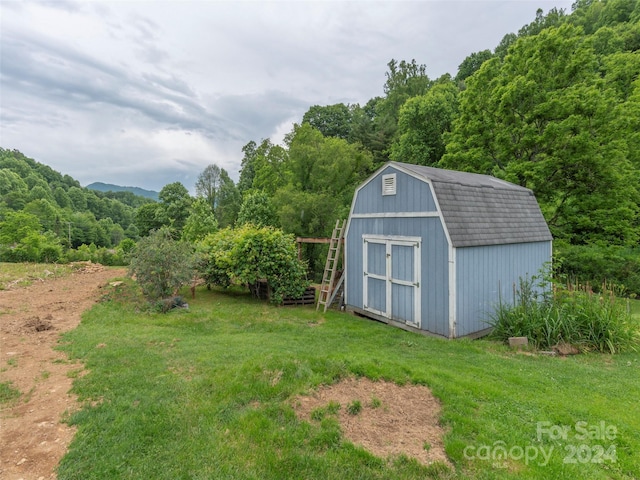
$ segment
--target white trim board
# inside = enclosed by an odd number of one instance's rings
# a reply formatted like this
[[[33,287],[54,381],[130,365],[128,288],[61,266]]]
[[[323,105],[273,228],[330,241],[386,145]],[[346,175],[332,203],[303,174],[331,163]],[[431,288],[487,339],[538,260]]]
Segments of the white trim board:
[[[439,212],[435,211],[429,211],[425,212],[390,212],[368,213],[355,213],[350,215],[351,218],[361,219],[368,218],[435,218],[440,217]]]

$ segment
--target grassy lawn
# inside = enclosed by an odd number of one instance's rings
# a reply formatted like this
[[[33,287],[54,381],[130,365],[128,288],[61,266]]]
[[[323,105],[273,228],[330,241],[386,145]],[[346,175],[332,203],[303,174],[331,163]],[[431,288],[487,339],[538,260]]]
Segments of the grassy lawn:
[[[487,341],[449,341],[421,336],[339,312],[316,313],[314,308],[275,308],[249,298],[245,293],[199,290],[188,310],[180,309],[165,315],[139,312],[131,302],[136,293],[127,285],[86,314],[81,325],[63,337],[62,349],[85,363],[89,373],[76,379],[74,389],[86,406],[67,418],[79,430],[59,468],[58,479],[286,479],[414,479],[418,478],[495,479],[628,479],[640,477],[640,354],[599,355],[593,354],[561,358],[514,353],[502,345]],[[291,405],[294,396],[351,375],[428,385],[443,405],[441,423],[446,427],[445,447],[455,469],[448,472],[437,466],[426,467],[406,458],[380,459],[343,439],[337,422],[310,423],[298,420]]]

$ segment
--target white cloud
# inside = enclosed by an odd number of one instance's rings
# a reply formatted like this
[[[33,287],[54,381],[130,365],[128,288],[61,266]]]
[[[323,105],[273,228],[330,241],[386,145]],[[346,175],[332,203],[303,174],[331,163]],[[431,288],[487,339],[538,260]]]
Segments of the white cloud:
[[[382,93],[388,60],[415,60],[425,64],[432,79],[448,72],[454,75],[463,59],[472,52],[496,46],[502,37],[534,19],[536,8],[570,8],[571,1],[524,0],[428,1],[247,1],[79,2],[58,0],[53,2],[0,2],[0,91],[0,147],[20,149],[23,153],[85,183],[96,181],[134,185],[158,190],[168,183],[181,180],[189,189],[204,166],[214,161],[237,179],[244,144],[266,138],[279,142],[310,106],[340,103],[362,103]]]

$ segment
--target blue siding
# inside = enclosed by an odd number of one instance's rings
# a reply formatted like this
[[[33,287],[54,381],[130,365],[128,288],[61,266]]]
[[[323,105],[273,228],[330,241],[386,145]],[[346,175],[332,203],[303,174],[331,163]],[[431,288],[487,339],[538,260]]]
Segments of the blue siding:
[[[420,289],[421,329],[449,337],[449,251],[446,234],[440,216],[393,216],[411,213],[438,213],[430,183],[402,172],[388,165],[357,190],[352,209],[345,241],[346,261],[346,305],[364,310],[363,289],[364,284],[363,247],[363,235],[379,235],[385,237],[417,237],[421,239],[420,266],[414,265],[410,247],[405,250],[400,246],[392,246],[392,275],[394,279],[410,281],[416,268],[420,269]],[[501,297],[506,302],[513,302],[513,286],[521,278],[535,276],[550,258],[551,241],[471,247],[459,247],[455,249],[455,290],[451,295],[455,295],[456,337],[470,335],[490,327],[487,321]],[[414,287],[392,283],[391,288],[391,318],[412,319],[415,311]],[[368,292],[367,307],[386,312],[386,280],[367,277]],[[369,242],[370,254],[366,270],[372,274],[385,275],[385,245]],[[382,195],[382,175],[396,173],[396,195]]]
[[[351,218],[345,243],[347,268],[346,289],[346,305],[363,309],[363,235],[409,236],[422,237],[421,267],[421,328],[448,337],[448,247],[445,234],[440,220],[437,216],[426,218]],[[404,307],[398,306],[397,314],[407,315],[409,306]],[[401,278],[408,278],[410,274],[393,271]],[[356,205],[361,200],[357,198]],[[398,296],[402,293],[398,290]]]
[[[456,336],[468,335],[489,327],[487,321],[501,297],[504,302],[513,302],[513,286],[517,284],[520,278],[531,277],[538,274],[546,262],[550,261],[551,242],[528,243],[460,248],[456,249]]]
[[[386,281],[384,280],[367,277],[366,280],[368,282],[367,289],[367,300],[366,307],[374,309],[382,312],[386,312]]]
[[[392,284],[392,310],[391,315],[393,319],[404,321],[408,320],[413,321],[415,314],[414,310],[415,306],[414,296],[415,292],[414,288],[404,285]]]
[[[369,245],[367,271],[374,274],[379,275],[384,275],[386,271],[386,249],[384,244],[373,243]]]
[[[412,281],[414,278],[414,254],[413,247],[411,247],[400,245],[392,245],[392,252],[393,261],[392,266],[392,278],[407,281]]]
[[[363,299],[365,306],[385,313],[387,307],[386,302],[386,280],[375,278],[369,276],[364,279],[367,284],[367,296],[366,300]],[[366,270],[369,274],[384,276],[386,273],[386,245],[379,243],[372,243],[368,245],[368,252]]]
[[[436,206],[429,185],[425,182],[405,174],[393,168],[388,167],[375,177],[359,191],[352,213],[358,214],[369,213],[425,212],[436,212]],[[382,175],[396,173],[396,195],[382,195]]]

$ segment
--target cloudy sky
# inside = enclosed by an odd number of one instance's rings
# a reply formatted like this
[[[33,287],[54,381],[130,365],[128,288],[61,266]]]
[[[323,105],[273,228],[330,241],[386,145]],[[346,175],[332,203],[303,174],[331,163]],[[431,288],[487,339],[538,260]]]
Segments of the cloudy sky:
[[[572,0],[530,0],[296,1],[150,1],[0,0],[0,147],[19,150],[28,156],[86,184],[96,181],[160,190],[166,184],[180,180],[191,192],[198,174],[210,163],[224,168],[237,180],[244,144],[266,138],[279,142],[310,106],[340,103],[366,103],[370,98],[382,95],[388,61],[392,59],[424,63],[431,79],[446,73],[456,74],[458,65],[472,52],[494,48],[505,35],[534,20],[537,9],[563,8],[569,13]]]

